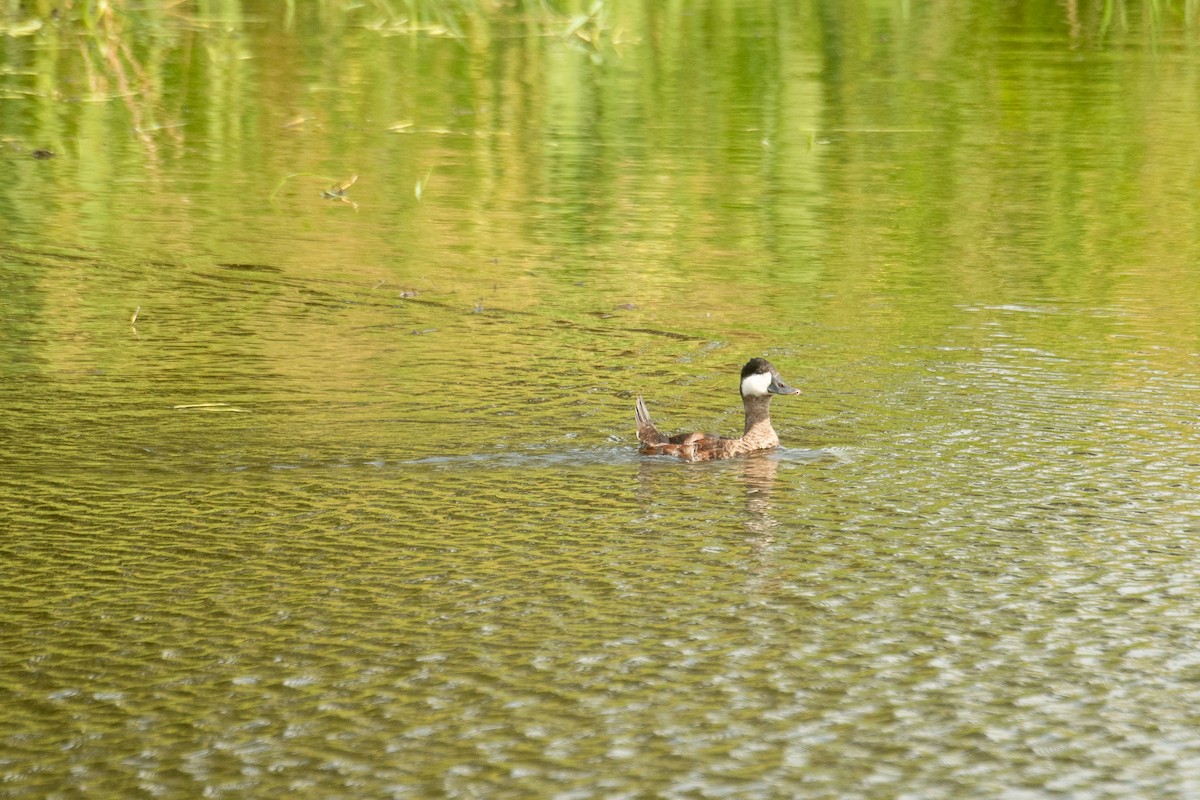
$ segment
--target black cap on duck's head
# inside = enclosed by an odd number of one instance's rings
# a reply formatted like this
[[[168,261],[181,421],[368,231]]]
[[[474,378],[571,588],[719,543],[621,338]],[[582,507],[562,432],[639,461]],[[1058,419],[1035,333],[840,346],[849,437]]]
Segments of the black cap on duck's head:
[[[777,369],[764,358],[753,358],[742,368],[740,389],[742,397],[764,397],[774,394],[793,395],[801,391],[786,384],[782,379]]]

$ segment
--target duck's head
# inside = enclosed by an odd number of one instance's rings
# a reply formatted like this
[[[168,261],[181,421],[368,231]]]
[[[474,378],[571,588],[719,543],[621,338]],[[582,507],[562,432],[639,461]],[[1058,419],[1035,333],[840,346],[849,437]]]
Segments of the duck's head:
[[[800,394],[800,390],[787,385],[782,379],[777,369],[764,358],[753,358],[742,368],[740,389],[742,397],[765,397],[771,394],[791,395]]]

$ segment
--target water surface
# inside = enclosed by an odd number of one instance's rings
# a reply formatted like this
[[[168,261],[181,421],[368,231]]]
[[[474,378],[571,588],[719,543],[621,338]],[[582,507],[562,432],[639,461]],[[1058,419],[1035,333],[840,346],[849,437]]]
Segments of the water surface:
[[[9,177],[0,191],[0,692],[0,794],[6,798],[147,797],[1184,798],[1199,791],[1198,437],[1197,40],[1185,9],[1041,4],[963,9],[724,2],[682,7],[603,2],[591,18],[567,7],[426,8],[418,16],[334,3],[130,9],[92,19],[6,17],[0,136]],[[665,429],[739,430],[738,369],[764,354],[805,394],[773,403],[780,451],[718,464],[681,464],[635,454],[632,403],[640,393]]]

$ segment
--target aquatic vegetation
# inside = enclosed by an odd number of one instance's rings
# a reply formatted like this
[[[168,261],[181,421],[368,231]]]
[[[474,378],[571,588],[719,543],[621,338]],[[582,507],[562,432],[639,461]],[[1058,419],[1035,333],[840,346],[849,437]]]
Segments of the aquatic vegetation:
[[[357,182],[358,178],[357,173],[346,180],[336,184],[328,189],[322,191],[321,198],[335,200],[352,205],[355,210],[358,211],[358,205],[347,198],[347,192],[352,185]]]
[[[359,176],[355,173],[347,179],[333,184],[320,192],[320,198],[334,200],[350,205],[357,211],[359,206],[348,198],[348,191],[357,181]],[[279,193],[287,183],[296,178],[305,177],[312,178],[328,183],[337,179],[305,172],[297,172],[287,175],[278,182],[268,199],[270,203],[274,204]]]

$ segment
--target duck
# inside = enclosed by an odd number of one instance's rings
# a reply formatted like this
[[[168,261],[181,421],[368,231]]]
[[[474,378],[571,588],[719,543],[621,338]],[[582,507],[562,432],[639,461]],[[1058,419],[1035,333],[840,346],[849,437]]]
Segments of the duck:
[[[779,445],[779,439],[771,424],[769,408],[772,395],[796,395],[802,392],[785,383],[776,368],[764,358],[751,358],[741,370],[740,393],[745,411],[745,425],[743,434],[735,439],[697,432],[670,436],[661,433],[653,422],[643,398],[639,395],[636,400],[635,413],[640,453],[653,456],[672,456],[688,462],[696,462],[731,458],[745,454],[773,449]]]

